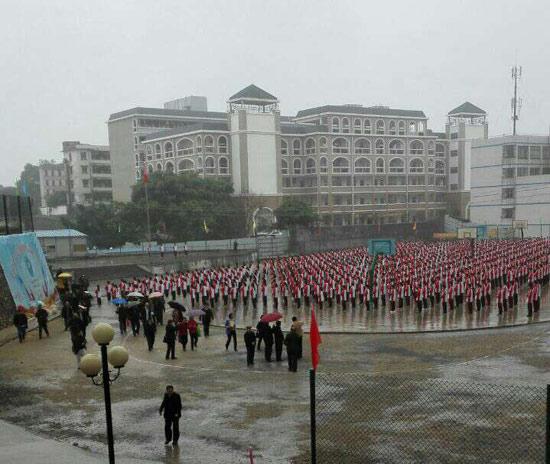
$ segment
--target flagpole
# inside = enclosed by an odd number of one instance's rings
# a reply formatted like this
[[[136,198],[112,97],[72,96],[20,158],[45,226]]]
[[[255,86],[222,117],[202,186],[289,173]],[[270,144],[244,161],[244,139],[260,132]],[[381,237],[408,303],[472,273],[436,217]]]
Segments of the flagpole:
[[[145,194],[146,209],[147,227],[147,237],[150,247],[151,241],[151,233],[150,220],[149,203],[147,181],[144,182]]]

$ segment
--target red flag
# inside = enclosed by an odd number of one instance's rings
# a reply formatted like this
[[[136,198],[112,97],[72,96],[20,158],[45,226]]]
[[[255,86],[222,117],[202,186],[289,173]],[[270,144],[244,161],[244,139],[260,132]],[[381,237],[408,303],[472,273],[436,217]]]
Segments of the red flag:
[[[142,179],[144,184],[147,184],[149,180],[149,177],[148,170],[146,169],[143,174]]]
[[[319,355],[318,348],[322,341],[320,336],[318,324],[317,323],[313,306],[312,305],[311,314],[310,335],[310,339],[312,358],[312,363],[313,369],[316,369],[320,359]]]

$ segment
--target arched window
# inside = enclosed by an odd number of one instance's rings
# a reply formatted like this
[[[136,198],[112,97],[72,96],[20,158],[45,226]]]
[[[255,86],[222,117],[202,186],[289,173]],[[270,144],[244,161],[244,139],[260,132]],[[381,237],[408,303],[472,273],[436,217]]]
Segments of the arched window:
[[[418,158],[416,158],[409,161],[409,172],[412,173],[423,173],[424,171],[424,164],[422,160]]]
[[[369,140],[365,139],[360,139],[355,142],[355,146],[354,148],[355,154],[359,155],[370,154],[371,150],[370,144]]]
[[[160,172],[161,170],[162,172],[162,164],[160,163],[158,163],[156,167],[156,170]]]
[[[365,158],[359,158],[355,160],[355,165],[354,167],[355,173],[370,173],[370,163],[369,159]]]
[[[349,119],[347,118],[343,118],[342,121],[342,132],[344,133],[348,133],[350,132],[350,128]]]
[[[165,166],[165,172],[171,174],[175,173],[174,172],[174,166],[172,162],[167,162]]]
[[[192,160],[188,159],[183,159],[185,160],[180,161],[178,166],[178,170],[181,172],[186,172],[193,171],[194,169],[194,163]]]
[[[405,163],[403,159],[399,158],[394,158],[390,160],[389,165],[389,172],[392,173],[404,173],[404,171]]]
[[[281,154],[284,155],[288,155],[288,144],[283,138],[281,141]]]
[[[376,154],[383,154],[385,151],[384,141],[382,139],[378,139],[375,143],[375,150]]]
[[[333,153],[336,154],[348,154],[349,152],[349,145],[347,140],[343,138],[335,138],[333,142]]]
[[[364,122],[364,134],[371,134],[371,123],[369,119],[365,119]]]
[[[445,163],[442,161],[438,160],[435,164],[435,174],[438,175],[445,175]]]
[[[445,148],[444,144],[439,143],[437,144],[436,145],[436,153],[435,151],[436,156],[440,157],[444,157],[445,155]]]
[[[157,143],[156,145],[155,143],[155,151],[156,159],[160,159],[161,157],[161,145]]]
[[[410,154],[413,155],[422,155],[424,147],[422,142],[417,140],[415,140],[411,142],[410,147]]]
[[[197,136],[196,141],[196,149],[197,153],[202,153],[202,140],[201,136]]]
[[[151,174],[152,174],[154,169],[153,166],[154,165],[149,164],[147,167],[148,173]]]
[[[281,171],[283,175],[288,175],[289,171],[288,170],[288,163],[287,161],[283,159],[281,162]]]
[[[206,157],[204,165],[204,170],[205,174],[209,174],[211,175],[216,173],[215,161],[213,157]],[[206,144],[206,139],[205,138],[205,142]],[[206,145],[205,144],[205,147],[206,149]]]
[[[293,155],[301,155],[301,141],[297,139],[296,138],[293,142]]]
[[[221,136],[219,137],[218,138],[218,152],[221,154],[227,154],[227,139],[225,136]]]
[[[306,140],[305,151],[306,155],[311,155],[315,154],[315,141],[311,138],[310,138]]]
[[[300,160],[299,159],[295,159],[293,162],[293,174],[296,175],[300,175],[302,170],[302,165]]]
[[[354,133],[357,134],[361,134],[362,132],[362,123],[360,119],[356,118],[354,121]]]
[[[428,144],[428,154],[429,156],[433,156],[434,154],[434,147],[435,145],[433,141],[429,141]]]
[[[409,122],[409,134],[416,134],[417,131],[416,124],[414,121],[410,121],[412,122]]]
[[[321,137],[319,143],[320,149],[320,153],[322,154],[326,154],[327,152],[327,140],[325,137]]]
[[[376,123],[376,134],[381,135],[383,135],[385,132],[385,124],[383,120],[378,120]]]
[[[326,174],[328,171],[328,165],[327,158],[325,157],[321,157],[320,160],[320,173],[322,174]]]
[[[184,138],[184,139],[179,140],[176,145],[177,152],[177,156],[193,155],[193,144],[192,140]]]
[[[205,137],[204,142],[205,153],[209,154],[213,154],[214,152],[214,140],[212,136],[209,135]]]
[[[404,153],[404,149],[403,144],[400,140],[392,140],[389,145],[389,150],[390,154],[402,154]]]
[[[389,134],[392,135],[396,135],[397,131],[396,127],[396,122],[394,121],[390,121],[389,126]]]
[[[405,135],[405,122],[403,121],[399,121],[398,126],[398,135]]]
[[[346,158],[338,157],[333,162],[333,172],[334,174],[338,174],[349,173],[349,162]]]
[[[221,175],[228,175],[229,173],[229,162],[227,158],[222,156],[218,159],[219,173]]]
[[[164,145],[164,151],[165,157],[173,157],[173,146],[172,142],[166,142]]]
[[[377,174],[384,173],[385,171],[385,163],[383,158],[378,158],[376,161],[376,172]]]
[[[332,120],[332,132],[340,132],[340,122],[338,118],[337,117],[333,117]]]
[[[306,162],[306,168],[305,170],[306,174],[315,174],[316,172],[316,164],[314,159],[312,158],[308,158]]]

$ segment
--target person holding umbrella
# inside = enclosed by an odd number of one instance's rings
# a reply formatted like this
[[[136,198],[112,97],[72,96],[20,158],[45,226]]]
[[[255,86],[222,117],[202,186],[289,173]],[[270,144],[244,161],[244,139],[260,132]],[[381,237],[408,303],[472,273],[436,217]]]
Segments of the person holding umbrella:
[[[247,366],[251,366],[254,364],[254,360],[256,341],[256,335],[252,329],[252,326],[247,326],[244,336],[244,342],[246,347],[247,353]]]
[[[266,322],[266,328],[263,335],[263,339],[265,344],[264,355],[266,363],[267,362],[272,362],[272,352],[274,341],[274,335],[271,327]]]
[[[127,325],[128,311],[125,305],[126,304],[122,304],[117,307],[116,312],[118,314],[119,326],[120,331],[121,335],[126,335],[127,331]]]
[[[233,339],[234,350],[236,353],[237,349],[236,328],[232,313],[228,314],[228,318],[225,322],[225,327],[227,339],[225,347],[226,347],[226,351],[227,351],[232,339]]]

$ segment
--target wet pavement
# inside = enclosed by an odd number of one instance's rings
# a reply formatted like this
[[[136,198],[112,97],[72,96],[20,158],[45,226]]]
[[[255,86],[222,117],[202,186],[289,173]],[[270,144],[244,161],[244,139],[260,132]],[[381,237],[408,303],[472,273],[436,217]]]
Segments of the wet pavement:
[[[304,359],[297,374],[288,373],[285,363],[266,363],[258,352],[254,369],[247,369],[240,330],[238,336],[239,352],[225,351],[223,328],[212,328],[212,337],[199,339],[198,351],[182,353],[181,345],[177,347],[177,360],[165,361],[162,328],[158,330],[154,351],[148,353],[143,336],[116,337],[112,344],[125,344],[132,355],[121,376],[112,386],[114,428],[117,456],[128,460],[157,462],[246,463],[247,448],[253,448],[257,463],[307,462],[309,414],[309,389],[307,371],[310,361],[307,335],[304,341]],[[376,384],[389,376],[398,376],[409,381],[448,380],[467,382],[546,386],[550,366],[550,324],[534,324],[525,326],[486,331],[389,335],[359,334],[323,334],[319,373],[361,372]],[[77,371],[68,333],[63,332],[61,320],[51,322],[52,337],[38,341],[36,332],[31,332],[24,344],[9,342],[0,349],[0,419],[15,425],[71,450],[82,447],[83,464],[86,457],[106,456],[103,392]],[[163,445],[163,422],[157,411],[167,383],[173,384],[182,395],[184,411],[180,426],[182,433],[179,451]],[[113,309],[110,305],[92,309],[93,324],[103,320],[118,326]],[[35,451],[21,451],[29,455],[18,462],[38,462]],[[55,457],[44,454],[39,463],[58,462]],[[89,351],[96,352],[93,341],[89,340]]]

